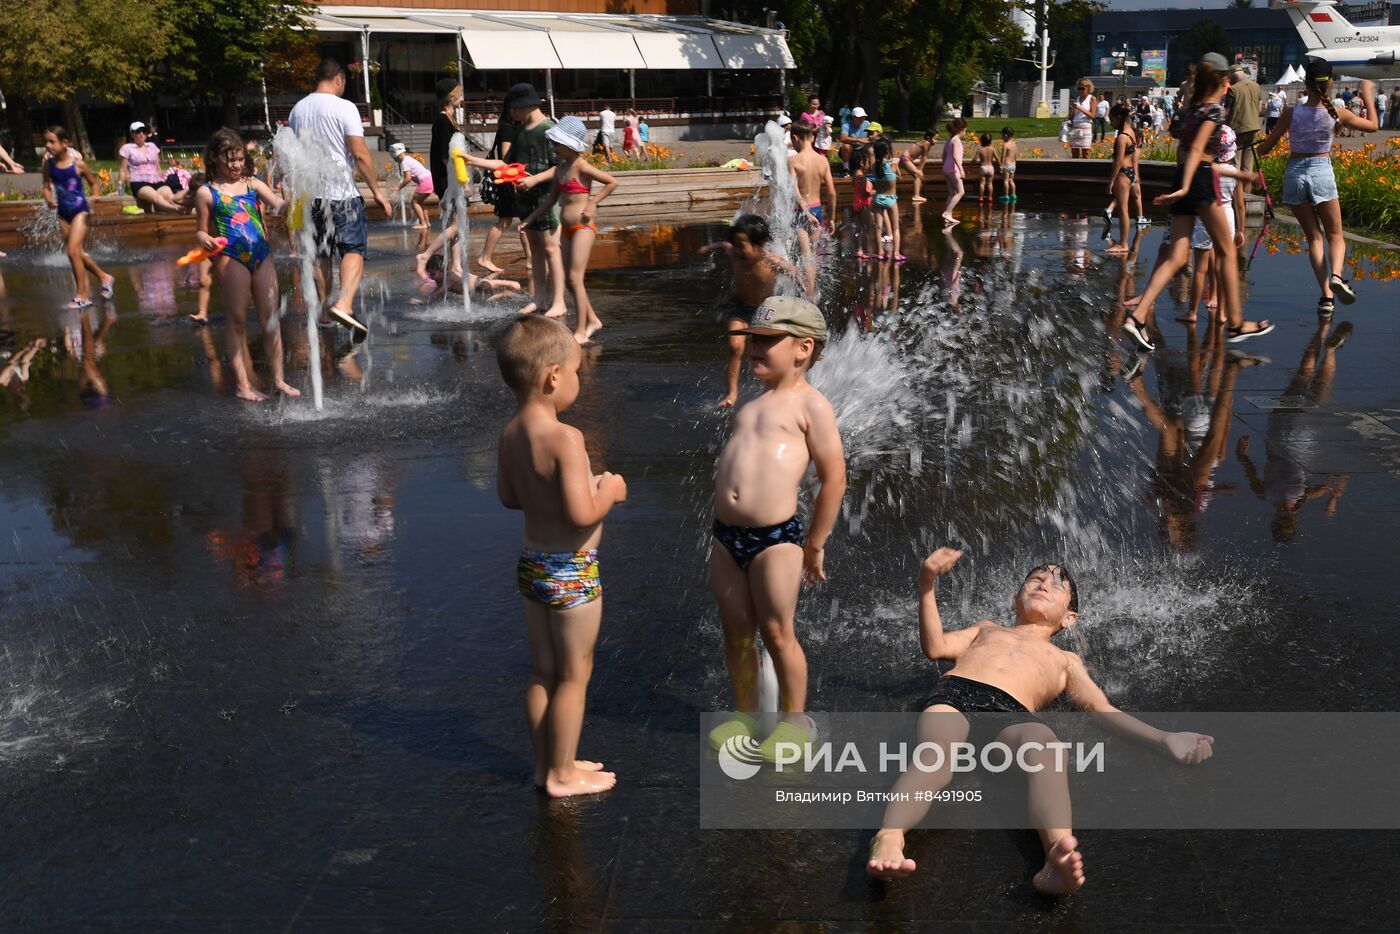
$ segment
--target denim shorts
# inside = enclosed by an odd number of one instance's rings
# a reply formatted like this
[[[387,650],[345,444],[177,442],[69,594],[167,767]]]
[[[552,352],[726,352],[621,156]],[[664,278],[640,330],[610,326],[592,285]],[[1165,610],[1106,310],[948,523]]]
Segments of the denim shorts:
[[[334,228],[332,236],[327,230],[326,202],[319,198],[313,202],[311,214],[317,245],[318,257],[328,257],[336,253],[342,257],[351,253],[365,256],[367,243],[367,221],[363,198],[356,198],[330,201],[330,221]]]
[[[1312,156],[1288,160],[1284,176],[1282,202],[1291,205],[1308,203],[1315,205],[1338,199],[1339,194],[1330,156]]]

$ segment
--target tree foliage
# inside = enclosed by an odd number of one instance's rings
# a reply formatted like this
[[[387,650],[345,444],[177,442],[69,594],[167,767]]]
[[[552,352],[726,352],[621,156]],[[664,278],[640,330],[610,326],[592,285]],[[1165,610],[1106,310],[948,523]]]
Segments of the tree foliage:
[[[184,0],[180,7],[180,30],[167,66],[170,83],[197,95],[223,99],[226,122],[236,122],[236,102],[239,91],[257,87],[265,77],[271,91],[306,86],[316,63],[311,16],[317,7],[306,0],[192,0]]]
[[[76,144],[86,153],[92,154],[75,100],[80,91],[98,100],[120,101],[131,91],[150,87],[154,79],[154,65],[166,56],[175,35],[176,10],[161,0],[133,3],[126,0],[23,0],[0,5],[0,84],[8,93],[39,102],[62,102]]]
[[[1193,24],[1189,30],[1173,41],[1169,51],[1170,59],[1171,81],[1180,81],[1184,76],[1187,63],[1198,62],[1207,53],[1213,52],[1221,54],[1229,61],[1233,60],[1233,50],[1227,34],[1219,24],[1210,18],[1202,17]]]
[[[129,90],[149,87],[153,80],[152,65],[165,57],[175,31],[172,11],[159,0],[133,4],[124,0],[26,0],[2,5],[0,12],[0,82],[8,91],[41,101],[62,101],[81,91],[101,100],[122,100]]]

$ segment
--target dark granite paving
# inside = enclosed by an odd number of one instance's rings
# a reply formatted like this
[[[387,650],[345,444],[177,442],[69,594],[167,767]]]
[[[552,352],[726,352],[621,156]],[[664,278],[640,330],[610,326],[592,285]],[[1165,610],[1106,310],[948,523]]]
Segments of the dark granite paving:
[[[553,803],[532,792],[520,697],[529,661],[512,574],[521,521],[494,497],[495,436],[511,405],[494,367],[494,338],[511,309],[411,308],[407,234],[382,227],[373,234],[370,340],[352,357],[344,339],[324,361],[328,401],[245,405],[230,398],[217,291],[211,328],[180,321],[196,304],[164,250],[98,245],[119,280],[111,328],[88,340],[62,304],[70,294],[66,263],[28,251],[1,261],[0,346],[11,354],[44,337],[28,377],[0,390],[0,782],[0,925],[10,930],[964,931],[1395,930],[1400,851],[1394,832],[1081,831],[1088,886],[1063,904],[1035,896],[1027,881],[1041,861],[1034,833],[925,831],[910,838],[919,873],[901,884],[870,883],[862,872],[868,833],[707,831],[698,825],[698,713],[728,704],[719,633],[704,571],[710,476],[726,420],[714,411],[722,369],[715,316],[725,275],[682,255],[657,268],[597,270],[589,284],[606,328],[586,359],[582,399],[567,418],[586,432],[596,468],[623,472],[632,497],[610,517],[602,556],[608,597],[582,750],[619,771],[620,786],[599,800]],[[840,412],[853,483],[827,558],[832,581],[804,596],[798,623],[811,665],[815,709],[903,710],[927,692],[934,669],[919,655],[912,593],[918,559],[937,543],[964,542],[970,555],[949,583],[945,618],[1000,617],[1024,568],[1052,554],[1075,562],[1084,610],[1076,645],[1119,705],[1136,710],[1395,710],[1399,656],[1391,631],[1400,486],[1400,286],[1357,276],[1361,299],[1319,334],[1310,269],[1277,227],[1249,270],[1249,315],[1277,320],[1278,332],[1243,348],[1268,360],[1233,361],[1174,321],[1176,300],[1159,303],[1165,344],[1132,386],[1114,375],[1132,360],[1115,331],[1125,262],[1097,255],[1098,225],[1026,204],[1013,218],[971,209],[950,239],[921,217],[906,218],[907,265],[895,276],[828,257],[824,304],[841,336],[814,374]],[[286,317],[291,379],[308,388],[304,316]],[[1145,281],[1162,227],[1138,245],[1137,283]],[[1386,276],[1400,258],[1378,253],[1361,271]],[[1341,350],[1319,353],[1346,321],[1353,329]],[[1219,444],[1202,458],[1202,411]],[[93,396],[94,368],[111,400]]]

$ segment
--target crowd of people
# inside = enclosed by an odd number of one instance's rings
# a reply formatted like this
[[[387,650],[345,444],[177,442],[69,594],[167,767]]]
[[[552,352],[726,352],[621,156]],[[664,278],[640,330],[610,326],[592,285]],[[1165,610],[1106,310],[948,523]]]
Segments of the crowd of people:
[[[1013,127],[982,134],[969,162],[961,116],[931,130],[903,148],[859,105],[828,115],[815,95],[796,119],[782,117],[798,217],[799,263],[775,251],[769,220],[752,212],[736,216],[725,237],[699,251],[726,257],[733,284],[723,310],[728,351],[722,407],[735,409],[730,434],[717,459],[707,580],[719,611],[734,711],[707,736],[715,750],[745,739],[772,763],[781,744],[806,744],[816,728],[806,711],[808,666],[794,623],[802,585],[826,579],[825,552],[846,492],[845,456],[832,405],[808,380],[830,337],[816,298],[816,244],[838,233],[838,179],[849,186],[854,252],[883,295],[906,258],[898,183],[910,179],[916,211],[929,162],[942,171],[947,194],[940,216],[954,258],[963,254],[950,235],[973,168],[977,203],[1015,205],[1019,144]],[[604,518],[629,492],[617,473],[592,474],[584,435],[558,418],[578,400],[581,351],[604,326],[585,288],[599,206],[620,186],[617,178],[588,159],[646,152],[650,127],[633,111],[599,110],[595,134],[581,116],[548,117],[536,88],[525,82],[509,88],[487,155],[451,151],[462,89],[450,79],[443,83],[426,166],[400,145],[390,150],[426,239],[432,203],[462,184],[452,163],[458,158],[490,179],[519,165],[521,177],[481,186],[496,218],[473,253],[462,218],[452,218],[416,258],[425,294],[527,292],[530,299],[499,339],[496,360],[518,407],[499,437],[498,493],[503,506],[524,512],[524,539],[516,571],[533,663],[524,695],[536,786],[553,797],[593,794],[615,787],[617,774],[579,755],[587,688],[603,611],[598,552]],[[1257,179],[1254,158],[1288,138],[1290,150],[1281,196],[1303,228],[1319,289],[1317,334],[1298,374],[1303,386],[1324,397],[1344,332],[1327,333],[1336,302],[1352,303],[1331,147],[1338,132],[1376,132],[1385,112],[1369,83],[1335,96],[1330,65],[1309,63],[1303,97],[1291,105],[1215,55],[1205,57],[1172,103],[1097,97],[1091,80],[1078,82],[1065,129],[1065,145],[1080,159],[1113,129],[1106,218],[1120,221],[1108,254],[1134,254],[1130,219],[1144,216],[1139,161],[1145,133],[1171,132],[1178,141],[1173,183],[1154,203],[1169,210],[1170,226],[1143,294],[1121,298],[1121,332],[1148,354],[1160,338],[1153,305],[1193,260],[1195,273],[1185,315],[1193,346],[1200,305],[1206,303],[1207,347],[1193,363],[1195,385],[1214,379],[1214,408],[1196,402],[1190,415],[1167,413],[1141,385],[1142,354],[1122,371],[1161,436],[1162,457],[1180,470],[1200,472],[1220,461],[1236,366],[1224,348],[1271,333],[1275,324],[1246,317],[1239,283],[1245,195]],[[968,739],[976,713],[1012,715],[1016,722],[995,736],[1018,750],[1055,740],[1035,713],[1064,694],[1082,710],[1117,716],[1115,729],[1187,765],[1211,756],[1212,737],[1190,732],[1165,733],[1120,712],[1090,677],[1081,658],[1050,643],[1077,621],[1079,598],[1072,573],[1059,562],[1034,567],[1011,596],[1012,627],[983,622],[950,633],[943,628],[936,586],[963,554],[943,547],[928,555],[918,579],[919,639],[928,658],[953,662],[922,708],[941,716],[923,739],[946,746]],[[237,132],[221,128],[207,142],[201,175],[165,171],[145,125],[135,122],[120,153],[122,183],[153,212],[195,212],[198,268],[217,278],[227,319],[226,350],[238,398],[259,402],[244,322],[250,303],[258,316],[271,386],[290,398],[300,394],[285,378],[278,314],[279,287],[265,215],[287,209],[275,168],[260,167]],[[303,209],[317,245],[324,323],[367,333],[354,305],[369,248],[367,214],[357,175],[386,215],[393,215],[354,105],[345,100],[346,69],[329,59],[318,65],[315,90],[293,107],[288,126],[322,144],[336,170],[333,182]],[[69,307],[81,313],[112,293],[114,279],[84,249],[96,181],[63,127],[45,131],[44,197],[58,214],[76,286]],[[1047,894],[1068,895],[1084,884],[1083,862],[1069,820],[1067,776],[1031,755],[1026,773],[1045,858],[1032,884]],[[893,879],[916,871],[904,841],[953,774],[945,770],[907,773],[868,854],[868,873]],[[771,732],[759,726],[760,638],[773,663],[782,710]],[[530,273],[526,286],[502,278],[494,250],[515,225]],[[817,480],[808,522],[800,519],[799,495],[810,466]],[[740,377],[745,364],[764,389],[739,406]],[[34,344],[3,371],[6,382],[25,370],[43,344]],[[1236,450],[1253,484],[1258,479],[1246,445]],[[571,298],[576,318],[572,330],[561,325]],[[957,304],[957,268],[945,280]],[[1313,496],[1341,496],[1337,483]]]

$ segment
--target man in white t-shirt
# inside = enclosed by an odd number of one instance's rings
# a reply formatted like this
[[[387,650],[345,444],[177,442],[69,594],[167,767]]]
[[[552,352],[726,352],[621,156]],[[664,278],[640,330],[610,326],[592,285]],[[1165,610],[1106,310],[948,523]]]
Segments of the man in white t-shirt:
[[[368,333],[368,328],[353,317],[353,305],[362,273],[367,243],[367,221],[364,204],[355,182],[356,169],[367,183],[378,205],[391,218],[393,213],[387,197],[381,192],[372,160],[365,142],[359,111],[355,104],[342,98],[346,86],[347,70],[336,60],[322,59],[315,73],[317,83],[315,91],[297,103],[290,114],[289,124],[299,137],[311,136],[325,144],[333,164],[343,167],[340,179],[328,185],[323,197],[315,199],[311,207],[311,219],[315,230],[324,281],[329,288],[331,251],[339,253],[341,291],[328,313],[331,317],[361,335]]]
[[[1108,119],[1110,108],[1108,94],[1099,99],[1096,108],[1094,120],[1094,140],[1100,140],[1105,138],[1108,127]]]
[[[616,113],[605,103],[603,107],[599,112],[600,128],[606,158],[610,163],[613,158],[613,148],[616,125]]]

